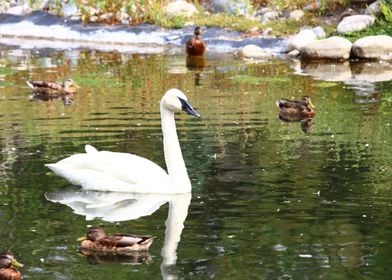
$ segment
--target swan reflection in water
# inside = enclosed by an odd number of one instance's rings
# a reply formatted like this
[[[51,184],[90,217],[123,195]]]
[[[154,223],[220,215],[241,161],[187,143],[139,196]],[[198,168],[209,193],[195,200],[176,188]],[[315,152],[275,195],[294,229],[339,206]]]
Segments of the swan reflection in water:
[[[191,200],[191,193],[177,194],[149,194],[118,192],[106,192],[86,190],[80,190],[70,189],[70,190],[51,192],[45,195],[46,199],[53,202],[64,204],[73,209],[74,213],[80,215],[85,216],[87,220],[92,220],[98,218],[104,221],[115,222],[134,220],[144,216],[149,216],[159,209],[165,203],[169,202],[168,216],[166,221],[165,238],[161,253],[163,259],[161,267],[162,276],[166,279],[172,277],[173,269],[176,263],[177,257],[176,250],[179,243]],[[136,256],[132,256],[133,260],[151,261],[151,257],[148,255],[140,257]],[[99,262],[99,258],[94,257],[95,263]],[[122,264],[125,260],[119,260]],[[100,263],[107,261],[106,259]]]

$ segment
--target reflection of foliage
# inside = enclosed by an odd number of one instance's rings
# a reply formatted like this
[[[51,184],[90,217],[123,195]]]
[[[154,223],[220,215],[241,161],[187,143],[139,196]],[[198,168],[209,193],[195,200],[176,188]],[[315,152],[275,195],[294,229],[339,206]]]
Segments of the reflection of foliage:
[[[258,77],[246,75],[237,75],[231,78],[234,82],[240,83],[255,84],[260,84],[265,82],[284,83],[289,81],[290,80],[286,77],[281,76],[267,77],[269,76],[262,77]]]

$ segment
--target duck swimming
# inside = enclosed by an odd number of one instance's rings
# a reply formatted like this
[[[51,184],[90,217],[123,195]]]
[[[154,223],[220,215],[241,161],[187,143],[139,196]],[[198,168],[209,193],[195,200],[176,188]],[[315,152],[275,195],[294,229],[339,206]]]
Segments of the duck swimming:
[[[289,121],[300,121],[301,119],[314,117],[315,113],[314,109],[315,107],[312,102],[310,96],[303,96],[301,100],[293,100],[281,99],[276,101],[276,105],[280,108],[279,116],[282,120]]]
[[[24,264],[19,263],[11,252],[7,251],[0,255],[0,279],[5,280],[18,280],[22,279],[22,277],[21,272],[17,269],[24,266],[22,265]]]
[[[129,252],[137,251],[148,250],[152,243],[154,237],[150,236],[140,236],[128,234],[116,234],[107,236],[103,228],[99,227],[90,227],[87,232],[86,236],[79,238],[78,241],[82,241],[80,245],[81,249],[94,251],[101,252],[105,252],[119,254],[125,254]]]
[[[200,115],[189,103],[187,98],[183,92],[177,89],[170,89],[163,96],[160,103],[161,122],[163,137],[163,147],[165,160],[168,172],[150,160],[138,156],[133,154],[105,151],[99,151],[91,145],[85,145],[85,153],[76,154],[52,164],[45,164],[59,176],[63,177],[71,183],[75,185],[79,185],[85,189],[101,191],[110,191],[140,193],[153,193],[168,194],[187,193],[191,192],[191,184],[187,172],[177,135],[174,115],[175,111],[183,111],[196,117],[200,117]]]
[[[198,25],[194,30],[194,36],[186,42],[186,52],[188,56],[200,56],[204,55],[205,49],[206,51],[206,46],[204,42],[200,37],[201,37],[201,29]]]
[[[77,88],[79,88],[77,84],[71,79],[66,79],[62,83],[42,81],[26,81],[27,85],[32,89],[35,96],[43,100],[47,100],[60,97],[66,95],[71,95],[75,93]]]

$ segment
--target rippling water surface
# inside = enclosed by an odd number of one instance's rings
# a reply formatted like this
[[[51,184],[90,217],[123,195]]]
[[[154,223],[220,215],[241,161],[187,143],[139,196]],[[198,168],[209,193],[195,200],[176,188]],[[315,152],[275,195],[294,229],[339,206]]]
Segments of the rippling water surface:
[[[227,55],[208,57],[202,69],[187,68],[184,56],[137,55],[88,51],[75,51],[56,52],[48,50],[22,51],[9,47],[1,49],[0,68],[0,224],[1,249],[10,248],[25,266],[22,271],[26,279],[157,279],[165,278],[193,279],[387,279],[391,276],[390,260],[392,256],[391,197],[392,136],[391,125],[391,82],[384,82],[370,85],[348,86],[341,83],[316,80],[309,76],[295,74],[289,63],[280,61],[246,64]],[[108,193],[85,192],[53,174],[43,165],[83,151],[85,143],[91,143],[99,149],[134,153],[148,158],[164,167],[161,139],[159,101],[163,92],[172,87],[180,87],[203,116],[197,120],[184,114],[177,114],[177,126],[184,156],[193,186],[192,197],[138,197]],[[105,256],[84,256],[78,250],[77,238],[84,234],[88,225],[103,225],[108,232],[124,232],[157,236],[150,251],[122,258]],[[25,82],[30,79],[60,80],[71,76],[81,87],[76,95],[47,101],[32,99]],[[316,107],[316,117],[309,123],[287,123],[279,120],[275,101],[280,98],[297,98],[309,94]],[[165,225],[169,209],[172,213]],[[98,201],[101,207],[89,204]]]

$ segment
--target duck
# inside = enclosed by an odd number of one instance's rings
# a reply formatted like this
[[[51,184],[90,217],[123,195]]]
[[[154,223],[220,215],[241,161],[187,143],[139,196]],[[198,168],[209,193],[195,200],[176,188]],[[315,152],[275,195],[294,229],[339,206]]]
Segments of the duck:
[[[154,237],[150,236],[141,236],[130,234],[121,234],[107,235],[102,227],[97,227],[93,226],[88,228],[86,235],[77,239],[81,242],[80,248],[83,250],[88,250],[92,251],[112,253],[119,254],[125,254],[129,252],[138,251],[143,251],[148,250],[153,242]]]
[[[5,280],[18,280],[22,279],[22,275],[18,268],[23,267],[23,264],[19,263],[14,256],[12,252],[8,251],[4,252],[0,255],[0,279]]]
[[[186,42],[186,52],[188,56],[203,56],[205,52],[206,48],[206,46],[204,42],[200,37],[201,37],[201,28],[198,26],[196,26],[194,30],[194,36]]]
[[[87,190],[141,193],[170,194],[189,193],[192,187],[187,172],[176,130],[175,117],[175,112],[179,111],[183,111],[195,117],[200,118],[200,113],[194,109],[183,92],[175,87],[167,91],[160,100],[160,107],[161,123],[163,138],[163,150],[167,171],[155,163],[147,159],[134,154],[108,151],[99,151],[91,145],[85,145],[85,153],[75,154],[54,163],[44,165],[50,169],[57,175],[64,178],[74,185],[78,185]]]
[[[27,85],[33,90],[34,96],[43,100],[48,100],[69,95],[73,95],[79,87],[72,79],[66,79],[62,83],[34,80],[36,81],[26,81]]]
[[[314,108],[315,108],[309,96],[303,96],[301,100],[293,100],[281,99],[276,101],[276,105],[280,108],[279,116],[282,120],[289,121],[299,121],[305,118],[313,118],[315,114]]]

